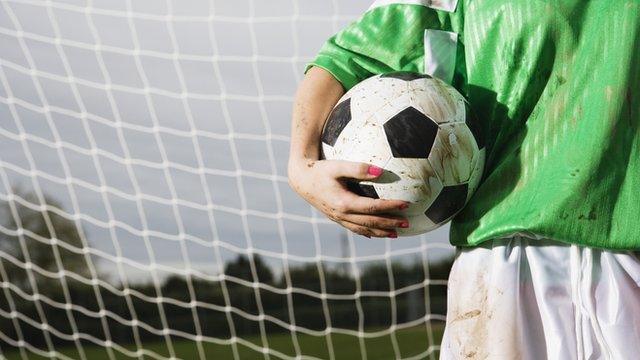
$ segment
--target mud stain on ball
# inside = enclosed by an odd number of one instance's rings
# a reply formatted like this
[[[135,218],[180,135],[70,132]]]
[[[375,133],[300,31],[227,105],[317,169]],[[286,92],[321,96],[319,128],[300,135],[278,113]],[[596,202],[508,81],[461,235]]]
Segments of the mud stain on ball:
[[[434,144],[429,158],[438,175],[445,185],[455,184],[468,181],[473,170],[473,156],[478,150],[473,135],[465,123],[441,125],[440,130]]]

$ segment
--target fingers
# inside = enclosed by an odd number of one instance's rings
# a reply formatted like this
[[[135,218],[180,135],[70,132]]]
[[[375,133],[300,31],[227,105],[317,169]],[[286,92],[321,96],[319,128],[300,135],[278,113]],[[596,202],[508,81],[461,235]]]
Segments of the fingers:
[[[366,227],[361,225],[356,224],[346,221],[341,221],[340,224],[344,227],[355,233],[369,238],[376,237],[397,238],[397,232],[394,230],[386,230]]]
[[[348,214],[343,217],[342,221],[346,221],[359,226],[363,226],[367,228],[396,231],[394,229],[401,228],[408,228],[409,224],[407,220],[402,218],[396,218],[380,216],[376,216],[359,214]]]
[[[384,173],[382,168],[365,163],[336,160],[322,160],[317,162],[312,166],[314,175],[308,178],[309,182],[308,190],[302,193],[307,195],[306,199],[331,219],[355,233],[368,237],[384,237],[397,238],[397,228],[409,228],[408,220],[387,214],[406,209],[408,205],[407,201],[397,200],[375,199],[359,196],[347,190],[344,183],[341,179],[374,180]]]
[[[372,180],[382,175],[383,169],[379,167],[365,163],[337,160],[330,160],[326,162],[327,169],[334,178],[349,178],[361,180]]]
[[[396,228],[408,228],[410,225],[406,219],[382,214],[387,214],[390,212],[396,212],[406,209],[408,206],[407,202],[400,200],[391,200],[375,199],[358,196],[346,190],[340,192],[332,218],[343,226],[356,233],[368,237],[384,237],[397,238]]]
[[[348,215],[339,223],[356,233],[360,234],[367,237],[380,237],[397,238],[397,228],[408,228],[410,223],[405,219],[364,215]]]
[[[368,237],[380,237],[397,238],[397,228],[408,228],[410,225],[407,219],[395,217],[364,214],[357,214],[339,213],[333,220],[337,222],[355,233]]]
[[[408,206],[407,201],[399,200],[375,199],[356,195],[350,192],[345,190],[345,194],[341,198],[340,208],[344,213],[353,214],[379,214],[393,212],[406,209]]]

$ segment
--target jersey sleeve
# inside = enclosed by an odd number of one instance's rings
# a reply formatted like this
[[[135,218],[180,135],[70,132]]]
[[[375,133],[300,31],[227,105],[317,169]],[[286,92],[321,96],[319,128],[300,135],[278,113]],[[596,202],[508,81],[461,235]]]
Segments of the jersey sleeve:
[[[346,91],[359,82],[373,75],[393,71],[405,71],[424,72],[425,42],[425,30],[435,30],[450,31],[458,25],[452,12],[428,6],[431,2],[424,0],[422,1],[377,1],[357,20],[327,40],[313,61],[307,65],[305,72],[313,66],[321,67],[333,75],[343,86]]]

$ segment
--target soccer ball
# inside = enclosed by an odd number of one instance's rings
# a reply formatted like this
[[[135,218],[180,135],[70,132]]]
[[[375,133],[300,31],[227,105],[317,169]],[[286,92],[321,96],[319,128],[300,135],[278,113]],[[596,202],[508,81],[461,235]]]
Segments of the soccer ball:
[[[403,200],[409,202],[409,208],[394,215],[407,216],[411,227],[397,230],[399,235],[406,236],[424,233],[440,227],[451,219],[463,208],[478,186],[483,170],[486,152],[477,122],[463,96],[452,87],[440,80],[427,75],[408,72],[394,72],[371,77],[356,85],[341,98],[327,119],[322,134],[322,156],[326,159],[335,159],[369,163],[384,169],[383,174],[374,181],[347,181],[348,189],[361,196],[375,198]]]

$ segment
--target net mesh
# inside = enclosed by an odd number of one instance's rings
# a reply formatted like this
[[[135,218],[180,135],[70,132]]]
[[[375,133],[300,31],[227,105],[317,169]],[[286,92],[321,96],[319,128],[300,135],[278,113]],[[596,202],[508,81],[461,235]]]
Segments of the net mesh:
[[[318,2],[294,0],[179,0],[0,0],[0,345],[0,357],[21,358],[41,357],[66,359],[127,358],[283,358],[436,358],[444,316],[446,278],[452,250],[446,243],[446,227],[426,236],[394,240],[371,240],[347,234],[301,200],[287,185],[286,167],[292,94],[306,64],[327,37],[361,14],[369,4],[342,0]]]

